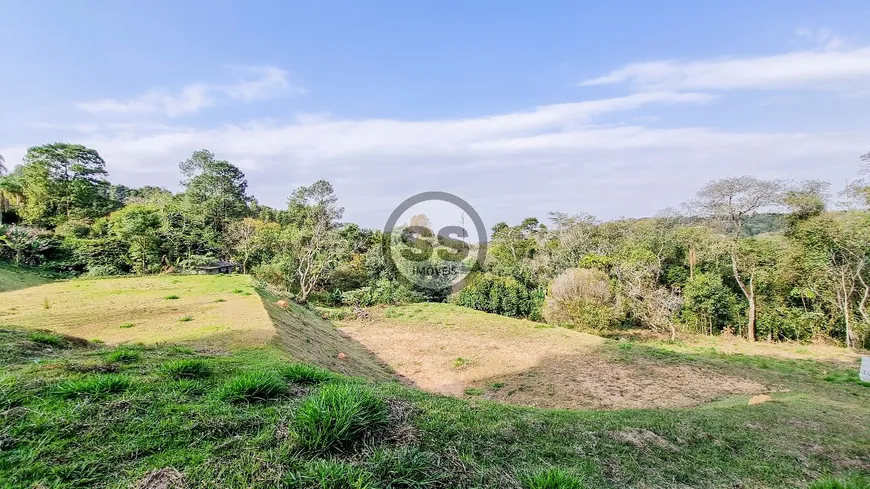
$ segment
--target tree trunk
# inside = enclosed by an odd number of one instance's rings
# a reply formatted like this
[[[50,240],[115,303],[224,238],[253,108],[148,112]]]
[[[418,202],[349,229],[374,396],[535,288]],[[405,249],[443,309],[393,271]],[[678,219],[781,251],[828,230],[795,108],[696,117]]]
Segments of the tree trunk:
[[[747,300],[749,307],[747,321],[747,336],[750,341],[755,341],[756,304],[755,299],[754,288],[752,283],[753,277],[750,277],[750,286],[752,290],[748,289],[740,277],[738,270],[736,259],[736,251],[732,251],[731,256],[733,275],[739,287]]]

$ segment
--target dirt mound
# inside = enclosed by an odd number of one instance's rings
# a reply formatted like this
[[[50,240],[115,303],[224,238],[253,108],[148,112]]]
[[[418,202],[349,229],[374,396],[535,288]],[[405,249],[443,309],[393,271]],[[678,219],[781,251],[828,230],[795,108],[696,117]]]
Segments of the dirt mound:
[[[151,471],[134,487],[137,489],[186,489],[186,485],[184,481],[184,476],[174,468],[168,467],[162,469]]]
[[[683,364],[640,356],[630,361],[621,360],[612,354],[612,344],[599,337],[565,329],[549,327],[528,321],[512,319],[442,304],[428,304],[400,307],[375,313],[372,322],[347,321],[342,324],[343,329],[423,390],[456,396],[479,395],[492,399],[525,405],[554,408],[603,409],[687,407],[702,404],[731,395],[752,395],[767,391],[762,384],[702,366]]]

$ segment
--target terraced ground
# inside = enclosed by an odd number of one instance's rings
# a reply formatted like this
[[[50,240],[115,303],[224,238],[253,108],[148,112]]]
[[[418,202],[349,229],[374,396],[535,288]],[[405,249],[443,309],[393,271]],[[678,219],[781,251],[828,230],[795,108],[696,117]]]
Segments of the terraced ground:
[[[812,485],[813,489],[870,487],[870,412],[870,385],[858,381],[856,356],[827,349],[817,357],[811,347],[790,347],[787,355],[774,356],[761,347],[611,340],[440,304],[424,304],[372,309],[370,319],[328,322],[322,316],[346,316],[346,311],[315,311],[295,304],[275,305],[280,298],[252,287],[244,276],[161,276],[45,283],[43,276],[0,296],[0,488],[201,488],[608,488],[792,488]]]

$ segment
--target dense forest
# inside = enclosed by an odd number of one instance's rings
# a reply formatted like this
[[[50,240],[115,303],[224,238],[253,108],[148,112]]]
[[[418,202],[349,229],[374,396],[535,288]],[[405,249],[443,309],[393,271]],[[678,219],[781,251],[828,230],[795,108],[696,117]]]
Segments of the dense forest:
[[[220,260],[231,260],[264,284],[294,295],[301,302],[360,306],[429,300],[448,301],[489,312],[599,331],[638,327],[673,336],[679,332],[737,335],[753,340],[835,341],[850,347],[867,347],[870,342],[870,184],[859,179],[834,196],[825,182],[768,181],[749,176],[713,180],[679,211],[669,210],[654,217],[601,222],[592,216],[551,212],[546,223],[532,216],[517,224],[497,223],[491,230],[485,259],[462,290],[416,290],[400,278],[381,248],[384,233],[342,221],[343,210],[331,185],[322,180],[292,191],[284,210],[261,205],[248,192],[245,175],[236,166],[203,149],[179,164],[183,188],[178,194],[159,187],[132,188],[111,183],[99,152],[76,144],[58,143],[29,148],[21,164],[8,171],[0,158],[0,257],[21,265],[38,266],[65,275],[101,276],[182,272]],[[870,166],[870,153],[860,158]]]

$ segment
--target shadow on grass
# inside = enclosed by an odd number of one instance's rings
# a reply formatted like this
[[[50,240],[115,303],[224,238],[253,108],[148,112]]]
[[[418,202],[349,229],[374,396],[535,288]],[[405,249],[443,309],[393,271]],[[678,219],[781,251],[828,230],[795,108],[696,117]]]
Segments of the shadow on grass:
[[[355,340],[345,336],[328,321],[309,309],[289,301],[287,308],[280,307],[275,304],[280,298],[262,289],[256,290],[269,317],[276,329],[277,335],[274,341],[279,347],[297,361],[314,365],[347,375],[362,377],[373,380],[393,380],[398,378],[386,363]]]

